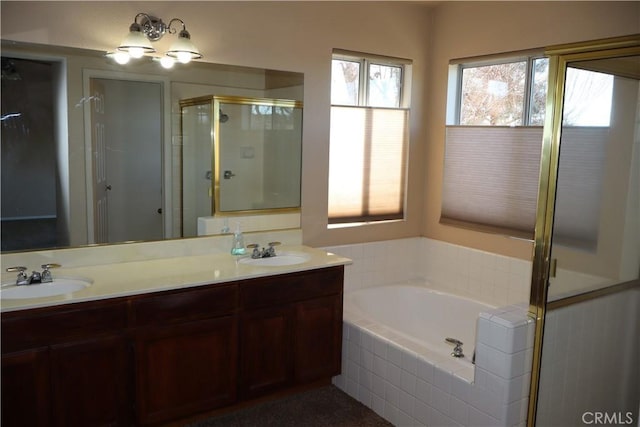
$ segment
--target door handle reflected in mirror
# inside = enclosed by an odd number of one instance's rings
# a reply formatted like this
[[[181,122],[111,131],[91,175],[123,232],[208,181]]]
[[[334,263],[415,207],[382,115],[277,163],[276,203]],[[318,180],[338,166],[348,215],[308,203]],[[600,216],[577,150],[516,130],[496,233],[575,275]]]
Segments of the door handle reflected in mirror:
[[[225,170],[223,174],[224,179],[229,179],[235,176],[235,174],[230,170]]]

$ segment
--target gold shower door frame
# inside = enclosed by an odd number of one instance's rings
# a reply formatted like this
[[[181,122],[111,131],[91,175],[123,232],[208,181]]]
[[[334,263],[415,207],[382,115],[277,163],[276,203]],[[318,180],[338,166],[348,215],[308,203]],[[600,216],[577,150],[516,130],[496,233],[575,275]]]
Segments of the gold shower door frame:
[[[285,99],[269,98],[259,98],[235,96],[212,96],[214,121],[213,140],[213,156],[212,163],[214,166],[214,195],[212,203],[212,211],[214,216],[225,216],[272,213],[300,212],[300,206],[294,207],[272,208],[244,210],[223,211],[219,208],[221,205],[220,177],[221,167],[220,163],[221,155],[220,114],[223,104],[255,105],[280,107],[299,108],[303,108],[303,103],[299,101]]]
[[[535,427],[540,377],[545,316],[547,308],[548,287],[552,265],[551,255],[553,223],[555,211],[555,202],[560,150],[566,70],[569,63],[578,61],[640,55],[640,35],[549,47],[544,52],[549,58],[549,80],[546,104],[546,110],[541,157],[538,199],[534,239],[534,252],[529,313],[536,320],[527,423],[529,427]],[[620,290],[620,285],[588,294],[578,295],[566,303],[570,304]]]

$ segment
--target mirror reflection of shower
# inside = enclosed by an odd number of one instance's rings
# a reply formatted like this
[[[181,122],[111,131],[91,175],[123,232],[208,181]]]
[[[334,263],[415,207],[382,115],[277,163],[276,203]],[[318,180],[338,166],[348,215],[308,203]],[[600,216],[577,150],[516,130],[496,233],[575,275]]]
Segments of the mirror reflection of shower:
[[[227,215],[251,215],[286,210],[299,210],[301,188],[302,104],[298,101],[269,98],[255,98],[224,96],[210,96],[181,100],[182,137],[182,187],[180,191],[182,200],[182,230],[184,238],[198,235],[198,218]]]

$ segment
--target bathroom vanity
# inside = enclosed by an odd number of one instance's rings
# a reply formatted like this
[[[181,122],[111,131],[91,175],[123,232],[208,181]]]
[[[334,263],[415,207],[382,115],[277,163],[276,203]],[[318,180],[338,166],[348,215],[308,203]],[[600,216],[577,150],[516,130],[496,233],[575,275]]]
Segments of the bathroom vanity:
[[[307,266],[264,268],[235,265],[235,280],[231,268],[210,283],[184,284],[174,288],[163,286],[159,289],[83,300],[57,301],[50,305],[4,310],[7,306],[3,300],[2,327],[2,426],[83,425],[159,425],[247,402],[254,399],[324,381],[341,372],[342,296],[345,259],[317,262],[312,257]]]

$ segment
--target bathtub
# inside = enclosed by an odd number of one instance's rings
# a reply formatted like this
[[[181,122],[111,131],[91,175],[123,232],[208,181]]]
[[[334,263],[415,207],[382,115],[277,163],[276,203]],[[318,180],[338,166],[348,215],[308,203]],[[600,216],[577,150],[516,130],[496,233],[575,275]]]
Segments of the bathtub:
[[[385,328],[390,332],[421,346],[440,356],[450,356],[454,345],[444,342],[447,337],[454,338],[462,342],[466,361],[472,359],[475,346],[476,323],[480,313],[495,308],[488,305],[465,298],[429,289],[424,282],[415,282],[411,284],[402,284],[369,288],[347,293],[344,298],[345,312],[370,321],[380,329]]]
[[[524,425],[528,400],[533,324],[522,306],[494,307],[465,298],[429,289],[427,280],[413,280],[404,282],[345,292],[343,309],[342,373],[333,379],[334,384],[396,426],[509,426]],[[444,341],[448,336],[463,342],[464,358],[452,358],[453,345]],[[476,351],[475,365],[471,359]]]

